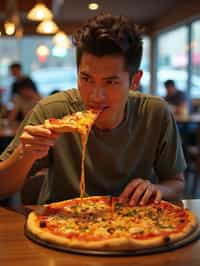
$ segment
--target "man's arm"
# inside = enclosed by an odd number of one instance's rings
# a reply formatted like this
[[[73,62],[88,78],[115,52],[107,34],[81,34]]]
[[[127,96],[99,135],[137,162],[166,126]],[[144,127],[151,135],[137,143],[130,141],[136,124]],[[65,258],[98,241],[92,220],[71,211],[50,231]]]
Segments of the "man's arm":
[[[9,158],[4,161],[0,162],[0,196],[6,196],[19,190],[20,190],[24,183],[24,181],[33,164],[36,160],[40,159],[47,155],[50,147],[54,145],[57,138],[58,134],[53,133],[42,125],[37,126],[26,126],[23,131],[21,137],[20,136],[21,143],[14,151]]]
[[[24,156],[23,151],[22,145],[19,145],[16,149],[7,160],[0,162],[0,176],[1,174],[0,181],[0,195],[5,196],[14,193],[18,191],[22,188],[25,179],[34,162],[33,158],[31,158],[28,156]]]
[[[171,201],[180,199],[180,197],[184,190],[185,183],[183,174],[179,174],[179,175],[172,177],[168,178],[168,180],[160,182],[160,184],[152,184],[150,181],[139,178],[135,179],[129,183],[128,184],[123,191],[120,196],[120,201],[123,202],[129,202],[129,204],[133,206],[136,205],[143,205],[147,204],[150,200],[154,199],[154,202],[159,202],[163,197],[163,199]]]
[[[173,177],[168,178],[168,180],[160,182],[161,183],[156,185],[159,190],[161,191],[162,197],[163,199],[170,200],[175,200],[180,199],[184,191],[185,185],[185,181],[184,176],[182,173]]]

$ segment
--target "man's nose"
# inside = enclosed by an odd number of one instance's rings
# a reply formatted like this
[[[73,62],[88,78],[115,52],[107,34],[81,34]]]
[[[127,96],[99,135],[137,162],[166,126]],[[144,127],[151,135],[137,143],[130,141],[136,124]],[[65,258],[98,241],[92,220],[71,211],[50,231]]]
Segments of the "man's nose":
[[[92,90],[91,97],[92,100],[95,101],[103,101],[101,100],[105,98],[105,92],[103,87],[101,86],[94,86]]]

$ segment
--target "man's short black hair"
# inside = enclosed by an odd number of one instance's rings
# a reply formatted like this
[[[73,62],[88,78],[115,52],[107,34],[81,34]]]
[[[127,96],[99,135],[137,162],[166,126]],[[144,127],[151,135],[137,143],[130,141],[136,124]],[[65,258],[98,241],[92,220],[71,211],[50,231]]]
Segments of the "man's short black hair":
[[[165,87],[171,86],[175,86],[175,84],[174,80],[169,79],[165,81],[164,84]]]
[[[10,69],[11,69],[15,68],[22,69],[22,67],[20,63],[19,62],[15,62],[10,65]]]
[[[79,67],[82,55],[85,51],[96,56],[113,55],[121,55],[124,57],[125,65],[125,69],[130,73],[130,77],[138,71],[141,62],[142,54],[142,44],[141,31],[138,26],[128,21],[125,17],[121,16],[114,16],[108,13],[104,13],[99,15],[98,15],[91,19],[78,30],[74,36],[73,41],[76,47],[77,51],[77,66]]]

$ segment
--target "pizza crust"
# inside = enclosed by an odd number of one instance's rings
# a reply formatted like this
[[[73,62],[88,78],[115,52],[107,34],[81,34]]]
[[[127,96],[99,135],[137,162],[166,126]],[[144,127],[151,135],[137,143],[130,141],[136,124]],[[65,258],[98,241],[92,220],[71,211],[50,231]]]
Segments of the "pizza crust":
[[[50,120],[45,120],[44,125],[47,129],[50,129],[56,132],[57,133],[78,132],[78,130],[77,126],[73,125],[71,125],[69,126],[63,123],[62,125],[60,124],[53,124],[48,121]]]

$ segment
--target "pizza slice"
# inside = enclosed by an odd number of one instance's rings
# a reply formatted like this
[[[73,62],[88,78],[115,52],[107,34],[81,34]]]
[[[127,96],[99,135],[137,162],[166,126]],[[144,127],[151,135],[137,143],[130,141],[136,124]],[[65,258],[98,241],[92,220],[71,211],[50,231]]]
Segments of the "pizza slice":
[[[60,119],[54,118],[47,119],[44,124],[46,128],[53,130],[53,131],[58,133],[71,132],[75,132],[79,133],[81,137],[82,147],[82,154],[81,167],[80,188],[80,195],[81,199],[83,199],[85,192],[85,170],[84,163],[85,159],[86,147],[87,142],[89,133],[91,128],[101,111],[99,110],[89,109],[91,110],[86,110],[81,112],[77,112],[70,115],[67,115]]]
[[[44,124],[46,128],[50,129],[58,133],[71,132],[77,132],[81,134],[87,134],[89,131],[92,125],[97,118],[101,111],[97,110],[91,109],[90,110],[86,110],[81,112],[77,112],[69,115],[67,115],[60,119],[54,118],[52,118],[45,120]]]

